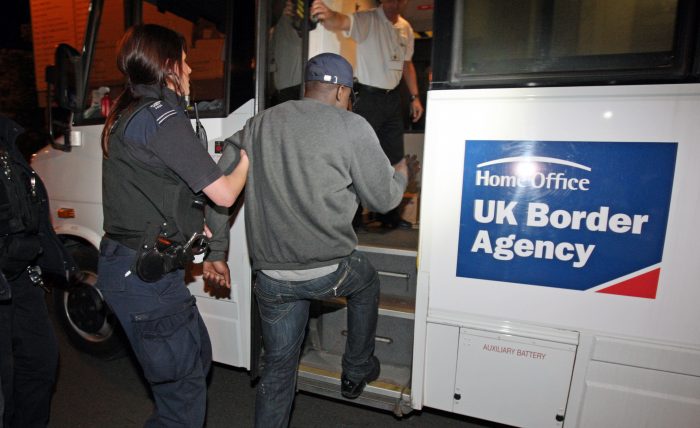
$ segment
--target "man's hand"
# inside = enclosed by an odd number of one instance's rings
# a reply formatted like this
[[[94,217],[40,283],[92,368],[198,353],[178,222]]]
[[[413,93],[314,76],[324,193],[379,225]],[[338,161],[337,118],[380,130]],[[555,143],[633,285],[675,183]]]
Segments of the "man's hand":
[[[409,181],[414,180],[416,176],[421,170],[421,166],[418,160],[416,154],[412,155],[406,155],[404,159],[407,166],[408,171],[408,175]]]
[[[408,180],[409,176],[409,172],[406,158],[401,159],[398,163],[397,163],[393,165],[393,166],[396,172],[404,176]]]
[[[205,261],[203,264],[203,277],[205,282],[210,285],[230,288],[230,271],[226,262],[222,260],[213,262]]]
[[[324,0],[314,0],[310,8],[310,16],[314,19],[318,20],[328,31],[349,31],[350,27],[350,18],[344,14],[336,12],[327,7],[323,1]]]
[[[320,21],[324,21],[329,18],[331,18],[334,11],[328,8],[322,0],[314,0],[310,8],[310,16],[314,17]]]
[[[412,101],[410,105],[410,109],[411,119],[414,123],[419,121],[422,116],[424,112],[424,109],[421,102],[419,98],[417,98]]]

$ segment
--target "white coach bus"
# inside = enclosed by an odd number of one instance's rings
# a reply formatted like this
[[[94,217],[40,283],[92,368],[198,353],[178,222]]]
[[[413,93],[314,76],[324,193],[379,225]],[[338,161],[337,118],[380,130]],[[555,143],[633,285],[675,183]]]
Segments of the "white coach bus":
[[[421,205],[412,230],[359,234],[359,250],[366,252],[381,274],[382,291],[376,347],[383,371],[356,402],[393,411],[398,416],[425,406],[518,427],[700,427],[700,263],[698,259],[700,196],[700,28],[698,4],[690,0],[424,0],[408,0],[405,15],[417,31],[415,62],[427,111],[425,123],[406,124],[406,149],[423,159],[422,177],[406,200]],[[35,156],[33,164],[48,186],[55,228],[74,253],[83,273],[68,290],[55,292],[57,310],[75,345],[88,352],[111,358],[123,346],[117,324],[95,288],[97,249],[102,233],[100,132],[102,128],[101,101],[119,92],[120,78],[114,65],[114,46],[126,26],[142,21],[170,25],[188,38],[193,94],[214,157],[218,142],[240,128],[248,117],[275,102],[276,88],[311,56],[324,51],[339,52],[354,62],[354,44],[308,20],[308,2],[294,0],[300,18],[289,20],[295,31],[282,40],[281,1],[93,0],[73,0],[69,12],[64,1],[32,1],[34,47],[62,42],[82,47],[82,52],[61,45],[54,60],[37,54],[37,70],[54,61],[55,67],[49,75],[59,107],[53,113],[55,143]],[[215,361],[257,372],[261,346],[243,223],[246,208],[238,206],[232,216],[230,263],[233,276],[231,294],[205,288],[196,267],[192,267],[190,285],[212,337]],[[343,300],[315,303],[297,376],[299,388],[338,399],[341,356],[346,332]],[[87,29],[84,37],[57,31],[51,20],[64,20],[67,13]],[[372,5],[371,1],[328,0],[329,7],[347,13]],[[293,64],[274,55],[285,42]]]

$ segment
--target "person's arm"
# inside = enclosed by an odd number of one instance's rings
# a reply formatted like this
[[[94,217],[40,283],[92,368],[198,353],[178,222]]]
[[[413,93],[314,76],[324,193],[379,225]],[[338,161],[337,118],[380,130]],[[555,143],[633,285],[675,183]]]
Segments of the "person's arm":
[[[226,253],[229,247],[230,236],[229,231],[229,210],[223,207],[210,204],[205,208],[205,221],[212,235],[209,239],[209,252],[203,265],[203,280],[209,284],[230,288],[230,271],[226,259]],[[244,150],[239,149],[239,132],[227,139],[220,158],[217,164],[222,173],[232,175],[238,169],[243,158],[247,164],[248,160]]]
[[[206,258],[207,261],[225,261],[229,243],[229,210],[224,207],[211,204],[206,205],[205,214],[206,226],[210,229],[212,235],[209,240],[209,252]],[[238,133],[226,140],[221,156],[217,164],[218,168],[225,174],[231,174],[239,167],[239,160],[243,160],[242,156],[245,152],[236,145],[239,133]]]
[[[319,21],[324,27],[326,29],[330,31],[342,31],[347,32],[350,30],[351,22],[350,17],[341,13],[332,10],[326,6],[323,0],[314,0],[310,9],[310,15]]]
[[[245,151],[241,150],[240,160],[234,170],[229,174],[221,177],[204,188],[203,191],[214,203],[220,206],[228,207],[232,206],[241,192],[245,184],[249,163]]]
[[[424,109],[420,100],[416,73],[414,65],[411,61],[404,61],[403,71],[402,75],[410,94],[411,98],[412,98],[410,106],[411,120],[416,123],[421,117],[424,111]]]
[[[196,193],[201,191],[216,204],[227,207],[232,206],[244,186],[248,167],[247,157],[243,154],[241,161],[233,171],[223,176],[209,154],[196,137],[189,120],[184,112],[175,114],[158,123],[155,133],[147,143],[155,155],[159,158],[185,182]],[[155,124],[157,114],[163,114],[149,107],[149,111],[154,117]],[[178,111],[171,107],[172,112]]]
[[[367,121],[356,115],[356,120],[347,124],[346,133],[353,136],[351,141],[348,145],[352,153],[351,174],[354,189],[361,202],[363,207],[375,212],[385,213],[399,205],[408,181],[408,167],[405,160],[402,160],[392,167],[389,162],[380,145],[376,135]]]

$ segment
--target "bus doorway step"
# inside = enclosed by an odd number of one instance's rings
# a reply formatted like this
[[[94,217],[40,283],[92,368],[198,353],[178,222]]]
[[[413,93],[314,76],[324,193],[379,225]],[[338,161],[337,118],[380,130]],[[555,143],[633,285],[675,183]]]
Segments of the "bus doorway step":
[[[320,351],[315,351],[326,355],[311,356],[308,352],[303,358],[299,368],[297,386],[298,390],[304,391],[319,395],[393,412],[398,418],[408,414],[412,411],[410,404],[411,399],[409,386],[410,382],[410,367],[402,367],[383,364],[379,379],[367,385],[362,394],[358,398],[351,400],[344,398],[340,393],[340,373],[323,367],[322,361],[334,357],[338,359],[336,367],[340,367],[340,357]]]

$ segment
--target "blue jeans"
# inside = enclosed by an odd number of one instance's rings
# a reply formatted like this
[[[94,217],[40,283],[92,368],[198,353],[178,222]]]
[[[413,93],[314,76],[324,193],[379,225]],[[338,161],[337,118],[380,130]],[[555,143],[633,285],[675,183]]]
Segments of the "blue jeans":
[[[195,304],[195,300],[185,285],[183,269],[166,274],[160,281],[152,283],[143,282],[133,271],[127,275],[135,261],[136,251],[104,237],[101,243],[98,269],[99,277],[97,286],[122,325],[153,393],[155,404],[154,412],[146,423],[145,427],[202,427],[206,413],[206,378],[211,364],[212,352],[208,333]]]
[[[373,364],[370,358],[374,353],[379,297],[379,279],[375,269],[363,254],[354,252],[341,261],[337,270],[330,274],[313,280],[296,282],[275,280],[261,273],[257,275],[255,290],[262,322],[262,332],[265,350],[263,370],[256,397],[255,426],[262,428],[285,427],[289,424],[289,418],[296,388],[296,375],[309,312],[310,300],[341,296],[347,296],[347,312],[348,336],[342,362],[343,373],[352,381],[359,381],[372,370]]]

